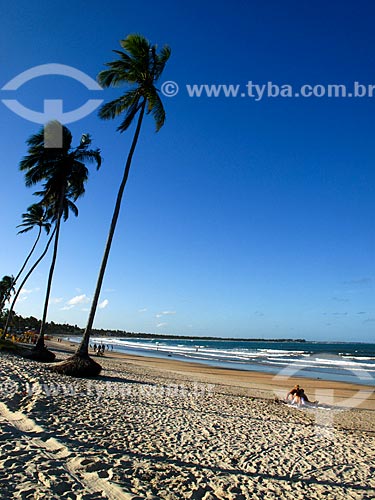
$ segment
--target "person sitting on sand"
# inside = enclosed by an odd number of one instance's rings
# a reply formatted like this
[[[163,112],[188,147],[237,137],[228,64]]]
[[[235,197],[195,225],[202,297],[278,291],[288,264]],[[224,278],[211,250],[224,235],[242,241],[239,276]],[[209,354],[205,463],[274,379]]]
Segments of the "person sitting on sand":
[[[300,399],[300,402],[301,404],[310,403],[310,401],[305,393],[303,388],[301,388],[298,395]]]
[[[307,403],[312,403],[308,398],[303,388],[300,388],[300,386],[296,384],[292,390],[288,392],[287,397],[287,401],[290,401],[292,405],[296,405],[299,407],[306,404]]]
[[[289,401],[293,401],[296,395],[300,388],[298,384],[297,384],[287,393],[286,400]]]

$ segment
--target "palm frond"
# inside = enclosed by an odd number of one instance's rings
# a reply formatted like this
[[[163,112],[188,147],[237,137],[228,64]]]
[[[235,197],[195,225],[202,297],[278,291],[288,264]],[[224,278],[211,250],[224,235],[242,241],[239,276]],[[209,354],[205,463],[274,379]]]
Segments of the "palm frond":
[[[34,226],[33,226],[26,224],[21,224],[16,227],[19,227],[26,226],[25,229],[18,231],[17,234],[23,234],[32,230]]]
[[[119,87],[124,85],[129,82],[129,77],[128,72],[130,68],[121,61],[115,61],[106,64],[110,68],[101,71],[97,76],[97,80],[100,85],[105,88],[111,87]]]
[[[158,132],[165,122],[166,116],[164,108],[162,102],[158,93],[156,89],[151,89],[147,95],[147,102],[148,104],[147,109],[147,113],[152,115],[155,121],[156,128],[156,132]]]
[[[125,117],[117,130],[123,132],[128,129],[145,100],[147,101],[147,113],[152,114],[155,120],[157,132],[165,122],[165,112],[158,91],[155,87],[155,83],[161,75],[172,51],[166,44],[158,54],[156,45],[151,46],[150,42],[143,36],[138,34],[131,34],[119,42],[123,50],[114,51],[120,58],[106,64],[107,69],[98,74],[98,82],[107,87],[111,86],[116,87],[125,84],[133,87],[120,97],[102,106],[99,111],[99,117],[103,119],[112,119],[125,112]]]
[[[142,106],[144,101],[141,102],[136,104],[135,104],[128,109],[124,119],[122,123],[117,127],[117,130],[121,132],[121,133],[127,130],[131,124],[138,111],[139,111]]]
[[[169,46],[165,45],[161,50],[159,54],[157,56],[156,54],[156,59],[154,71],[154,81],[157,81],[161,75],[169,58],[171,54],[171,50]]]
[[[139,89],[133,89],[128,91],[119,98],[112,101],[103,105],[99,110],[99,117],[102,119],[112,119],[114,118],[135,105],[137,105],[140,97]]]
[[[94,150],[82,151],[76,154],[76,160],[87,163],[96,163],[96,165],[97,171],[101,166],[102,162],[102,158],[100,149],[98,148]]]
[[[75,217],[78,217],[79,212],[77,207],[72,201],[68,200],[67,201],[67,205],[68,209],[72,212]]]
[[[124,50],[128,52],[133,58],[138,59],[147,59],[149,56],[150,47],[150,43],[143,35],[139,34],[130,34],[124,39],[120,41],[120,44]]]

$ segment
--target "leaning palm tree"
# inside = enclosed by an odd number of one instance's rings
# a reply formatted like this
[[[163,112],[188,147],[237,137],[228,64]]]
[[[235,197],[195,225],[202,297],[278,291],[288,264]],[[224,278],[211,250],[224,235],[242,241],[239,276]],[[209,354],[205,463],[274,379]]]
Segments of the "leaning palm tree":
[[[42,232],[44,228],[48,236],[50,231],[51,225],[46,218],[46,210],[39,202],[28,207],[27,212],[22,214],[23,223],[18,225],[17,227],[22,227],[24,228],[17,233],[19,234],[23,234],[30,231],[35,227],[38,227],[38,233],[33,245],[30,251],[22,265],[14,280],[15,285],[17,283],[19,278],[33,254],[36,247],[40,239]]]
[[[107,69],[99,73],[98,80],[103,87],[119,87],[124,85],[129,88],[118,98],[102,106],[99,112],[100,119],[112,119],[125,113],[124,119],[117,129],[120,133],[126,131],[137,117],[137,121],[133,138],[124,168],[123,177],[120,184],[104,252],[86,328],[80,345],[75,355],[61,363],[54,365],[53,370],[75,376],[94,376],[100,373],[101,367],[89,357],[88,351],[89,341],[101,290],[102,284],[121,205],[124,189],[127,182],[134,152],[136,147],[145,113],[153,115],[156,125],[156,131],[160,130],[165,121],[165,113],[162,102],[155,84],[161,75],[171,52],[169,46],[164,46],[157,54],[157,45],[151,45],[147,39],[140,35],[132,34],[120,42],[122,49],[114,51],[119,57],[115,60],[106,64]]]
[[[17,233],[19,234],[26,233],[38,225],[38,234],[31,249],[14,280],[14,285],[17,282],[34,252],[42,233],[42,229],[44,228],[48,236],[51,226],[47,219],[47,215],[45,207],[43,207],[40,203],[31,205],[26,213],[22,214],[23,223],[17,226],[25,228],[21,230]],[[21,284],[18,288],[14,296],[8,312],[5,326],[3,332],[0,337],[0,341],[6,337],[13,313],[14,308],[20,293],[29,277],[47,252],[51,239],[50,238],[42,255],[34,264],[26,275]]]
[[[5,340],[13,315],[14,308],[20,294],[27,281],[36,268],[43,259],[47,253],[50,245],[55,235],[56,227],[55,227],[50,236],[44,249],[42,253],[39,257],[31,267],[23,279],[16,292],[14,296],[7,315],[6,322],[3,332],[0,337],[0,341]]]
[[[88,170],[85,163],[96,163],[98,169],[101,164],[100,151],[88,149],[92,138],[87,134],[82,135],[80,143],[77,147],[72,147],[72,135],[68,128],[55,121],[50,123],[27,141],[29,147],[28,154],[20,163],[20,169],[25,172],[25,182],[28,187],[43,182],[43,190],[34,194],[42,197],[41,204],[47,208],[47,217],[54,222],[54,241],[53,254],[47,284],[42,320],[37,343],[29,357],[43,361],[54,361],[55,355],[46,349],[44,342],[45,327],[53,276],[56,262],[60,232],[61,220],[67,220],[70,209],[76,217],[79,212],[74,202],[85,193],[85,184],[88,178]],[[47,140],[52,144],[57,144],[61,147],[47,147]],[[60,141],[56,140],[57,134],[62,134]]]
[[[14,291],[14,277],[12,276],[5,275],[0,281],[0,312],[2,311],[4,307],[6,302],[10,299],[11,295]]]

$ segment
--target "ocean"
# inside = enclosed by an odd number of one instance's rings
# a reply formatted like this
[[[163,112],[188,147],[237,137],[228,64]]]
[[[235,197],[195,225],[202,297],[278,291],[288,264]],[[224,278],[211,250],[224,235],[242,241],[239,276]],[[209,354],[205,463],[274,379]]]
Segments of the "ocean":
[[[375,386],[375,344],[364,343],[330,342],[243,341],[180,339],[134,339],[115,337],[93,337],[90,344],[104,344],[117,352],[162,358],[172,358],[177,360],[195,362],[218,367],[246,370],[254,370],[293,378],[304,377],[327,380],[348,382],[366,385]],[[77,340],[70,337],[71,341]]]

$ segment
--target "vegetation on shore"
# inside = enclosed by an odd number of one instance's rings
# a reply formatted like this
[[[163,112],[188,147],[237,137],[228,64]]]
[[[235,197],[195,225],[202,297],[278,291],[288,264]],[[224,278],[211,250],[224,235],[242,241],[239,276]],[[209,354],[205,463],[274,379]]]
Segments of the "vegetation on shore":
[[[125,330],[99,329],[92,329],[92,336],[103,337],[119,337],[133,339],[175,339],[210,340],[249,342],[306,342],[306,339],[293,339],[289,338],[281,339],[245,338],[214,337],[210,336],[176,335],[155,333],[131,332]],[[82,336],[84,329],[76,325],[60,324],[52,321],[45,324],[45,334],[49,336]],[[24,318],[21,315],[13,314],[12,323],[14,332],[22,332],[26,330],[34,330],[38,331],[40,327],[40,320],[32,316]],[[0,314],[0,330],[4,320]]]

